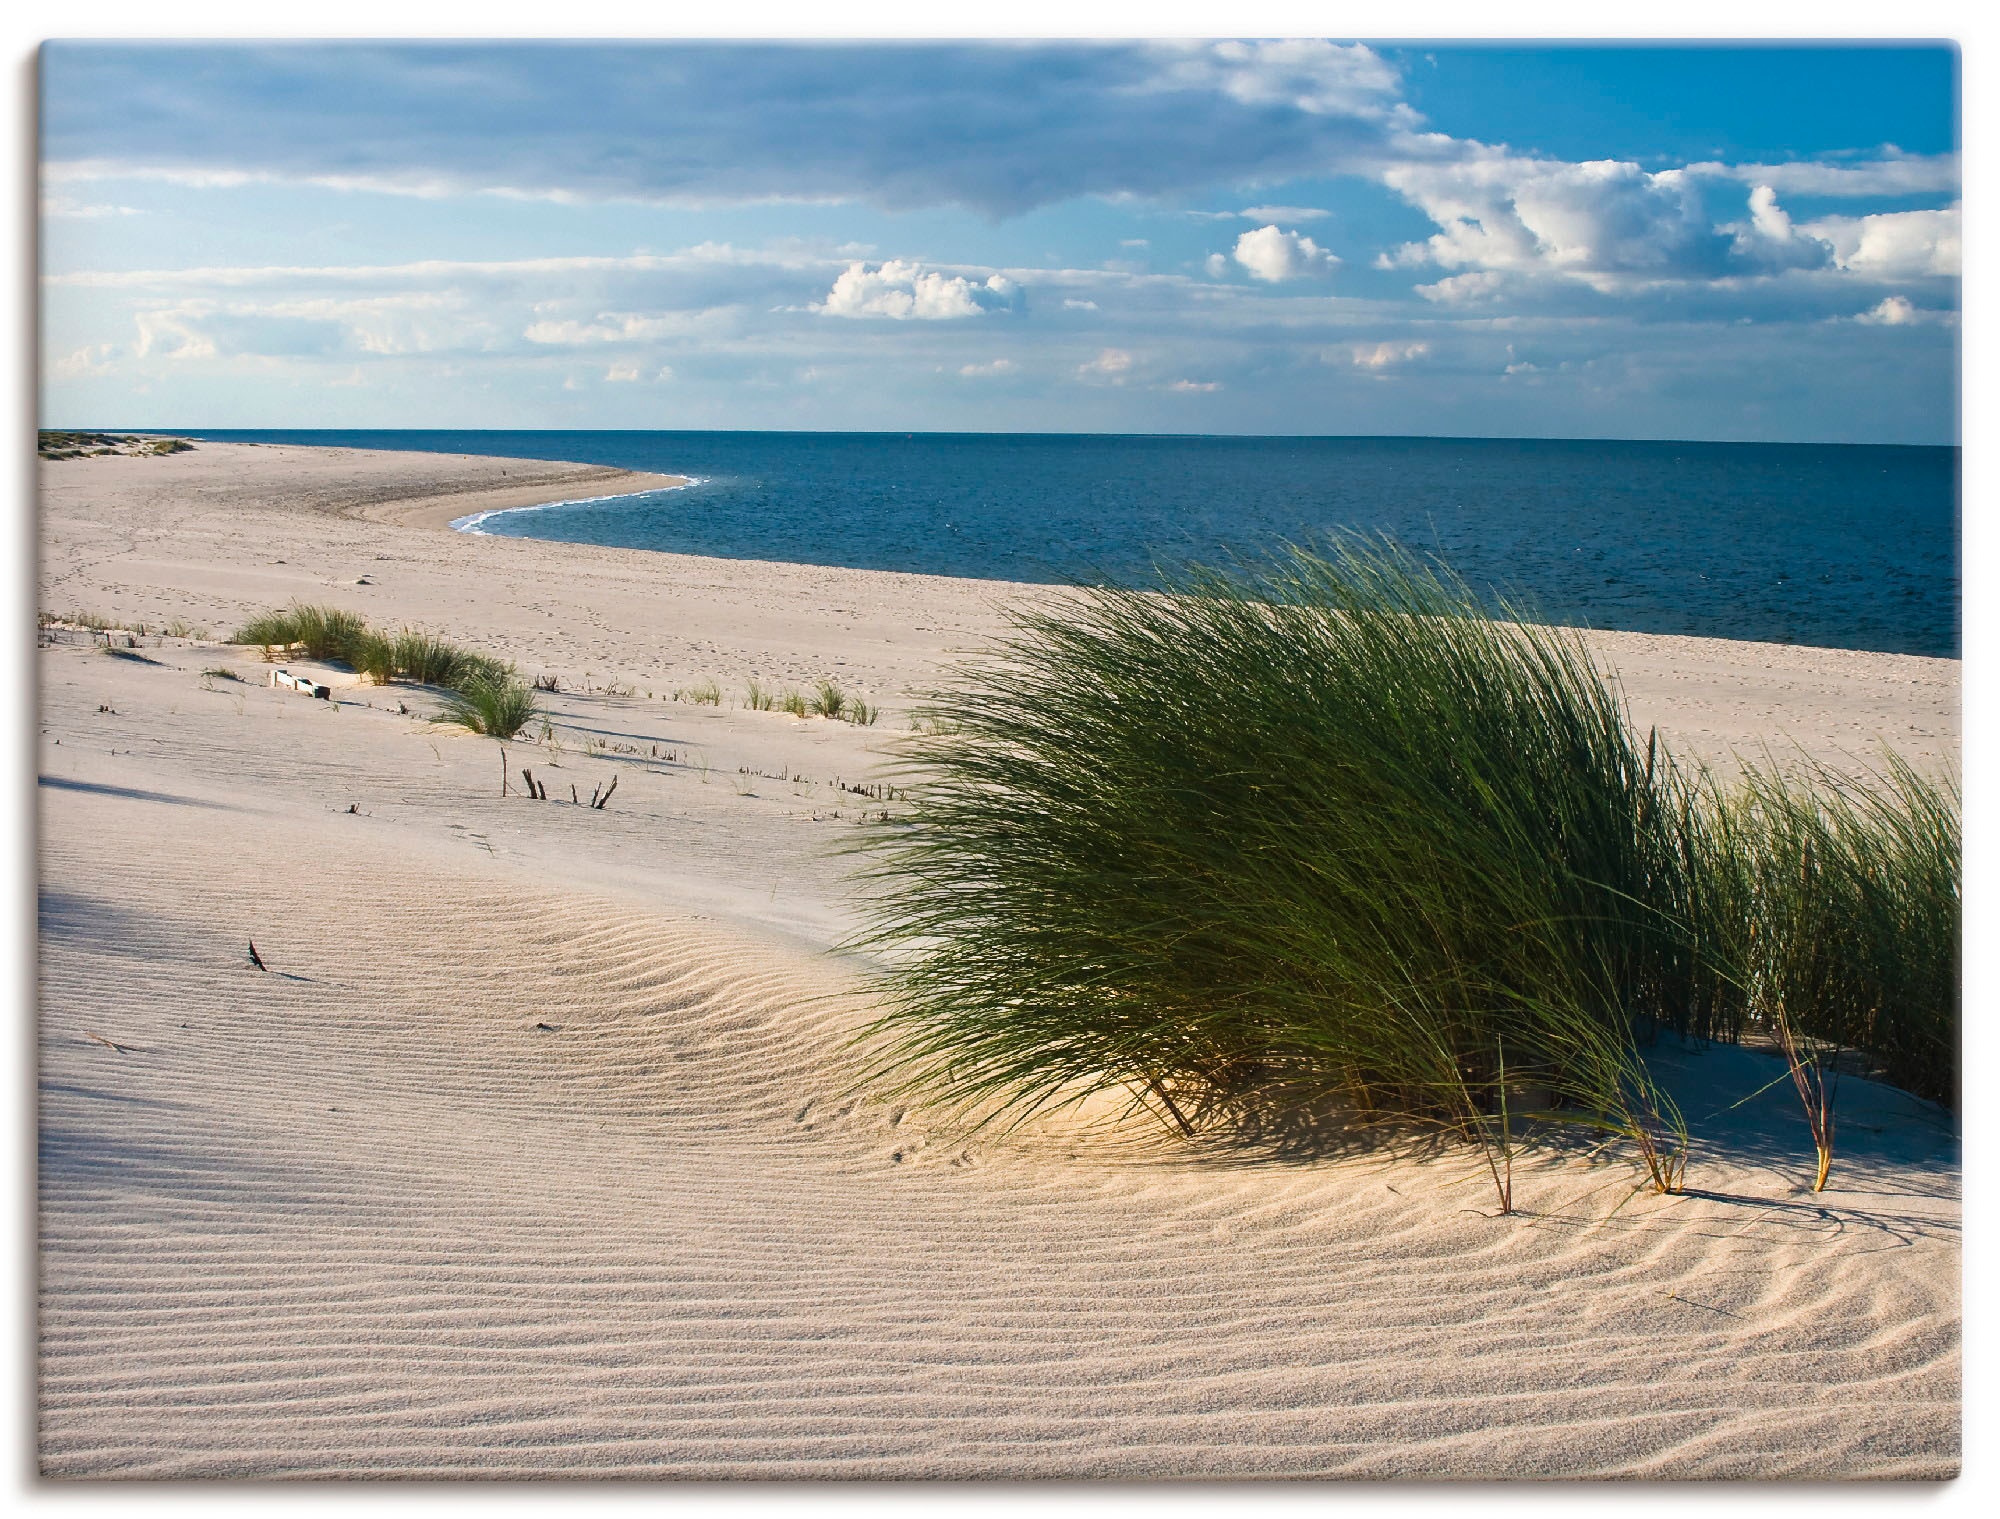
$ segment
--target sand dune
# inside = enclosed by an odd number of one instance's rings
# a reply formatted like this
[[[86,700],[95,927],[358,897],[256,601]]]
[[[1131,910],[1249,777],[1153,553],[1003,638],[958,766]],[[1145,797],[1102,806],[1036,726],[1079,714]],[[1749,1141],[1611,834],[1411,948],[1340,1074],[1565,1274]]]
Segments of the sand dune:
[[[1948,1477],[1959,1459],[1959,1216],[1956,1130],[1941,1114],[1887,1089],[1850,1081],[1835,1186],[1812,1196],[1804,1127],[1782,1092],[1715,1113],[1774,1073],[1764,1056],[1727,1049],[1663,1060],[1702,1137],[1685,1197],[1632,1196],[1632,1168],[1614,1157],[1545,1156],[1516,1181],[1523,1217],[1499,1218],[1473,1157],[1275,1159],[1181,1144],[1144,1125],[1049,1122],[1001,1140],[963,1137],[868,1078],[869,964],[832,950],[852,922],[837,845],[885,761],[910,688],[992,627],[1007,587],[458,537],[284,495],[296,451],[203,449],[187,456],[46,466],[44,606],[226,625],[298,593],[432,626],[563,678],[551,743],[512,746],[560,795],[620,777],[607,810],[499,796],[497,745],[431,729],[422,694],[343,684],[333,705],[271,689],[245,652],[177,638],[120,661],[63,639],[42,651],[40,1463],[56,1476],[1320,1476]],[[1780,710],[1808,748],[1831,754],[1890,732],[1929,764],[1955,757],[1956,664],[1612,638],[1675,740],[1720,753]],[[680,681],[836,677],[892,709],[877,729],[666,701]]]

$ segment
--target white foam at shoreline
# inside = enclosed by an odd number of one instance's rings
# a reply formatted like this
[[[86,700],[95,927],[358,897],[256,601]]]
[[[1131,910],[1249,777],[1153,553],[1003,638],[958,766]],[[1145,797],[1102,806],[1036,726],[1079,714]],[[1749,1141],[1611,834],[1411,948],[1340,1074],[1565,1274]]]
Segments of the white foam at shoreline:
[[[453,520],[449,524],[450,530],[485,535],[492,535],[483,525],[490,519],[511,514],[535,512],[559,507],[583,505],[625,500],[687,489],[706,482],[701,478],[689,476],[680,485],[659,487],[641,491],[616,493],[486,510]]]

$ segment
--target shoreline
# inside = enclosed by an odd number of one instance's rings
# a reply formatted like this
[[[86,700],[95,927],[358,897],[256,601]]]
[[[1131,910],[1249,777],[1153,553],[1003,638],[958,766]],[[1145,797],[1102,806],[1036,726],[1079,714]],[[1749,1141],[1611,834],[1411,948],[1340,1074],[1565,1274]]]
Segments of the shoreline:
[[[604,673],[645,685],[819,678],[815,647],[873,703],[927,685],[955,658],[1005,632],[1007,607],[1051,606],[1067,593],[1061,586],[751,559],[732,559],[449,530],[453,520],[575,496],[578,486],[672,489],[686,479],[559,462],[281,444],[203,444],[188,453],[149,458],[102,458],[41,464],[44,526],[42,609],[235,626],[248,616],[297,599],[339,601],[379,622],[436,625],[504,659]],[[1960,660],[1691,635],[1591,631],[1585,639],[1622,686],[1636,727],[1659,726],[1675,751],[1725,765],[1768,747],[1782,759],[1796,748],[1842,768],[1870,767],[1884,741],[1925,770],[1958,768]],[[174,521],[171,574],[151,554],[112,577],[101,557]],[[622,632],[612,644],[574,637],[569,628],[610,619]],[[496,602],[543,600],[545,615],[495,618]],[[278,546],[303,532],[324,575]],[[391,583],[373,572],[385,557],[411,565]],[[697,630],[686,635],[658,621],[664,610]],[[544,601],[554,576],[570,588]]]

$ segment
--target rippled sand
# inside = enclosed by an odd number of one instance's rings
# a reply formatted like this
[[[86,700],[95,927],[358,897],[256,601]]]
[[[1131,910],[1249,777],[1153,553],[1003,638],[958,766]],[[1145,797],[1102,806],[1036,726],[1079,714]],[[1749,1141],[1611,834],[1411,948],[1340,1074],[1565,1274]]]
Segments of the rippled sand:
[[[303,596],[432,627],[560,678],[555,745],[513,745],[559,801],[500,797],[496,744],[431,728],[421,693],[338,684],[334,705],[271,689],[254,657],[198,639],[146,640],[150,664],[106,658],[77,636],[42,652],[40,1464],[57,1476],[1323,1476],[1948,1477],[1959,1460],[1959,1183],[1955,1127],[1899,1093],[1850,1081],[1834,1187],[1812,1196],[1805,1128],[1782,1091],[1718,1113],[1776,1071],[1744,1050],[1661,1056],[1703,1139],[1683,1198],[1639,1196],[1622,1158],[1544,1157],[1516,1178],[1522,1216],[1502,1219],[1473,1157],[1270,1159],[1183,1144],[1139,1125],[1046,1124],[1001,1141],[963,1139],[872,1085],[852,1037],[872,1014],[869,964],[828,950],[852,924],[836,845],[891,747],[911,690],[992,628],[1011,587],[470,538],[396,519],[398,500],[473,502],[503,463],[205,445],[189,456],[45,465],[43,606],[228,629],[242,614]],[[1609,637],[1641,720],[1711,757],[1781,733],[1830,758],[1890,736],[1927,766],[1956,758],[1955,662]],[[875,729],[666,700],[676,685],[828,677],[890,708]],[[616,774],[620,789],[602,812],[561,801]]]

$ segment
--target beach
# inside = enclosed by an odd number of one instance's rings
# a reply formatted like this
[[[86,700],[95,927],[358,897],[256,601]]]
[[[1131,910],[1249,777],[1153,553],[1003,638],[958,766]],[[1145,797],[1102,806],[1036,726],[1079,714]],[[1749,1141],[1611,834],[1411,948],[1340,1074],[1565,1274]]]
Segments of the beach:
[[[869,1074],[872,963],[841,945],[858,925],[842,846],[882,794],[918,693],[1004,630],[1009,607],[1060,605],[1051,587],[558,544],[449,531],[477,512],[674,486],[676,477],[517,460],[206,442],[183,454],[42,463],[40,609],[148,628],[120,660],[75,627],[46,630],[40,652],[40,1466],[63,1477],[1514,1477],[1946,1479],[1959,1469],[1960,1185],[1956,1123],[1927,1104],[1857,1078],[1843,1086],[1841,1151],[1829,1190],[1811,1193],[1811,1143],[1788,1089],[1727,1106],[1779,1072],[1768,1056],[1729,1047],[1660,1057],[1699,1142],[1685,1195],[1635,1194],[1627,1160],[1552,1153],[1520,1166],[1516,1217],[1497,1217],[1475,1153],[1252,1161],[1142,1126],[1059,1118],[967,1140]],[[1885,741],[1926,774],[1958,766],[1957,661],[1734,641],[1595,633],[1639,728],[1727,772],[1737,756],[1870,764]],[[509,745],[431,725],[433,694],[315,666],[331,702],[272,687],[257,651],[220,642],[247,617],[302,599],[431,630],[548,680],[549,728]],[[870,727],[741,706],[750,680],[781,689],[828,680],[882,710]]]

